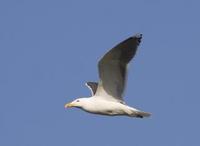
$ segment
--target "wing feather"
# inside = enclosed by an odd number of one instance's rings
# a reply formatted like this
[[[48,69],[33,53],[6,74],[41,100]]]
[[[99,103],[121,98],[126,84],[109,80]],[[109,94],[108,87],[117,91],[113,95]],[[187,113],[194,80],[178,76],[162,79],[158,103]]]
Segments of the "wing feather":
[[[104,55],[102,59],[100,60],[98,64],[100,81],[99,81],[96,93],[95,95],[102,97],[106,97],[108,99],[109,96],[111,100],[123,101],[122,95],[123,95],[124,90],[126,82],[127,70],[127,66],[128,64],[135,55],[137,50],[137,48],[140,43],[142,38],[142,34],[138,34],[125,40],[119,44],[117,45]]]
[[[98,83],[96,82],[87,82],[85,85],[90,89],[92,96],[95,95],[98,85]]]

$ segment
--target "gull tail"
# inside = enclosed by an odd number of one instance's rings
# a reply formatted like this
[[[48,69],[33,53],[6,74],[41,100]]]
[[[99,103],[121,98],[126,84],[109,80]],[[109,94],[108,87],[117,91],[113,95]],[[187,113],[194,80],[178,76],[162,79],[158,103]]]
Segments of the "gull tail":
[[[130,110],[133,111],[128,115],[131,117],[135,117],[140,118],[149,117],[151,114],[150,113],[138,110],[134,110],[136,109],[132,110],[134,109]]]

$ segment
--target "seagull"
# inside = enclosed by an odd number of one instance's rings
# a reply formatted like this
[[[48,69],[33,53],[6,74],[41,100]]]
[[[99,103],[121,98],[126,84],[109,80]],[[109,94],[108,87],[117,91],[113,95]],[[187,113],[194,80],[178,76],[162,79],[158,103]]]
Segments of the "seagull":
[[[129,106],[125,103],[123,99],[123,95],[126,83],[127,73],[127,68],[128,64],[132,59],[135,55],[142,38],[142,34],[137,34],[123,41],[106,53],[98,63],[99,77],[100,78],[99,82],[87,82],[86,85],[91,91],[91,97],[84,97],[76,99],[69,103],[65,104],[65,108],[76,107],[90,113],[103,115],[114,116],[125,116],[141,118],[145,117],[149,117],[151,114]]]

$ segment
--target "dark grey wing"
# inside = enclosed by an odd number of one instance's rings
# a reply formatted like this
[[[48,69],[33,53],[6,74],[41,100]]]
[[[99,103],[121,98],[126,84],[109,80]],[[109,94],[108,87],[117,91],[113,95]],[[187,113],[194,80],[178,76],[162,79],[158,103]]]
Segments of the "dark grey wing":
[[[113,48],[103,56],[103,58],[99,61],[98,66],[99,70],[100,82],[99,82],[96,94],[98,96],[105,97],[105,96],[117,99],[119,101],[123,101],[122,95],[123,95],[124,90],[126,82],[126,76],[127,72],[126,67],[127,69],[127,64],[129,63],[136,53],[138,45],[140,44],[142,38],[142,34],[138,34],[125,40]]]
[[[97,91],[98,83],[96,82],[87,82],[86,85],[90,90],[92,94],[92,96],[95,95],[96,91]]]

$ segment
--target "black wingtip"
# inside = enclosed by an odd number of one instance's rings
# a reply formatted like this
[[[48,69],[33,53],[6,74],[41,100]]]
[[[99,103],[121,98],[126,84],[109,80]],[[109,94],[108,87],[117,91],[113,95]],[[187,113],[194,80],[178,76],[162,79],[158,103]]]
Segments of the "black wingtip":
[[[140,33],[135,34],[132,38],[133,38],[137,39],[139,43],[140,43],[143,35]]]
[[[141,39],[143,35],[140,33],[138,33],[133,36],[134,37],[140,39]]]

